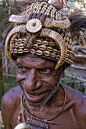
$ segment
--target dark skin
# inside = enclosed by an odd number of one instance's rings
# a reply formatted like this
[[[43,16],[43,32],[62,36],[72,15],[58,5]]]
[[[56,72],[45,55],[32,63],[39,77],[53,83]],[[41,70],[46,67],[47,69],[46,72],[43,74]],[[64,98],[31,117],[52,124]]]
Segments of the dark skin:
[[[2,107],[1,105],[3,122],[4,123],[5,129],[14,129],[15,125],[16,127],[19,111],[20,111],[22,91],[23,91],[25,96],[27,100],[27,102],[24,102],[24,104],[28,112],[37,117],[43,119],[50,119],[54,117],[62,110],[65,96],[64,91],[63,89],[64,87],[66,94],[66,103],[64,109],[59,116],[54,119],[53,122],[57,122],[58,124],[59,125],[53,124],[49,124],[49,128],[52,129],[86,129],[86,97],[85,97],[81,94],[63,85],[63,88],[62,87],[61,85],[57,86],[56,85],[57,83],[57,85],[63,70],[61,68],[55,71],[54,69],[56,64],[56,63],[45,59],[34,56],[30,54],[26,54],[24,55],[18,56],[17,61],[16,59],[17,69],[16,78],[21,87],[16,87],[12,89],[7,93],[3,96],[2,101]],[[58,89],[54,94],[54,96],[52,97],[45,103],[46,98],[49,98],[49,95],[53,93],[53,92],[56,87],[58,87],[57,89]],[[25,118],[26,120],[29,116],[25,111]],[[22,119],[22,115],[21,118],[21,122],[23,122]]]

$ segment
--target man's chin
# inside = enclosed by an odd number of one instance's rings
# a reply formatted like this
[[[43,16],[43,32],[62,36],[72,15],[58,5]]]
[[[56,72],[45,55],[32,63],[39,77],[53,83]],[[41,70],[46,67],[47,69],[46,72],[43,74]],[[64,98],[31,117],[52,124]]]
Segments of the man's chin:
[[[26,98],[28,97],[25,97],[26,101],[30,106],[38,107],[45,106],[43,105],[47,104],[48,101],[51,100],[52,96],[54,95],[56,91],[52,91],[54,92],[46,93],[45,97],[46,95],[45,99],[41,98],[43,99],[36,98],[32,96],[29,97],[33,97],[30,99],[34,100],[36,101],[32,101],[29,99]],[[39,101],[37,101],[35,100],[39,99]],[[43,97],[42,95],[40,98]]]
[[[38,102],[36,103],[28,101],[27,102],[30,106],[37,107],[41,107],[43,104],[43,102]]]
[[[44,105],[46,98],[45,100],[46,97],[45,96],[47,96],[47,92],[46,95],[44,96],[45,95],[35,96],[30,95],[30,97],[28,94],[28,99],[26,95],[25,97],[26,101],[30,106],[39,107],[43,105]]]
[[[23,90],[24,95],[25,99],[30,106],[38,107],[43,106],[49,101],[50,101],[50,99],[54,97],[51,97],[55,94],[58,88],[57,82],[56,85],[55,84],[54,88],[51,88],[49,89],[39,93],[38,91],[38,93],[33,91],[33,93]],[[52,86],[51,85],[51,87],[52,87]]]

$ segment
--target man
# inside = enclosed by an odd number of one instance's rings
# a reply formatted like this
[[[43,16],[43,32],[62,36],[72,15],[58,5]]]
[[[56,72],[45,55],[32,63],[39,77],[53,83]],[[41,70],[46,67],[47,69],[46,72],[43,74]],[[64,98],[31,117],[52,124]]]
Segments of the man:
[[[72,44],[71,36],[68,28],[70,27],[70,22],[68,18],[62,15],[60,11],[59,11],[53,6],[45,2],[37,2],[29,5],[24,12],[20,15],[12,15],[9,20],[16,23],[13,28],[8,34],[5,43],[6,51],[8,58],[11,58],[16,61],[17,68],[16,77],[17,81],[20,86],[13,88],[3,96],[2,101],[2,116],[5,129],[24,129],[22,128],[29,129],[68,129],[86,129],[86,97],[62,84],[59,84],[60,77],[65,68],[72,64],[74,58],[74,54]]]

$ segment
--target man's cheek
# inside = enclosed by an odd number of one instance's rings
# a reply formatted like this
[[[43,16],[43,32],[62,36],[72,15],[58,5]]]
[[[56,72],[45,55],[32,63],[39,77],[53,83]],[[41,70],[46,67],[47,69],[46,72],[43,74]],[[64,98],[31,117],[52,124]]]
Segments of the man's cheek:
[[[18,83],[23,80],[25,80],[25,75],[18,73],[16,73],[16,79]]]
[[[22,80],[18,82],[20,85],[24,87],[25,81],[26,80]]]
[[[48,83],[50,85],[54,86],[55,85],[57,81],[57,77],[52,76],[50,77],[46,77],[42,80]]]

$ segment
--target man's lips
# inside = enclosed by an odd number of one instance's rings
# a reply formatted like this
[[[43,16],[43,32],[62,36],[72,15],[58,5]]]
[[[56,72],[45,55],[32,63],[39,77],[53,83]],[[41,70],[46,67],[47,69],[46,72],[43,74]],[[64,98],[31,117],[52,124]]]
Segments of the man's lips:
[[[26,91],[29,95],[29,96],[33,98],[36,97],[37,97],[47,92],[50,92],[52,90],[46,90],[46,91],[39,93],[31,93],[27,91]]]

